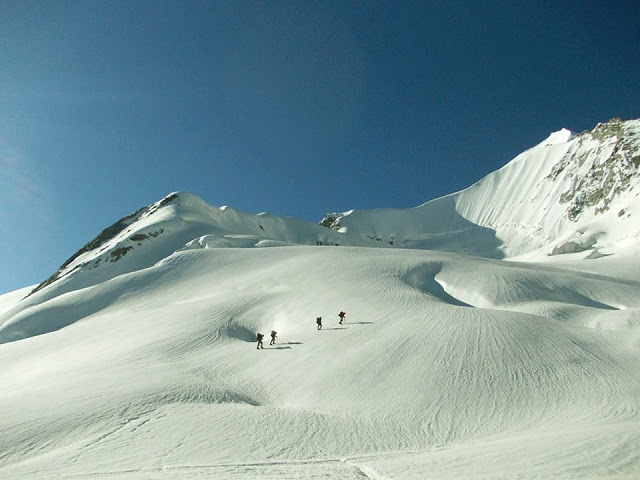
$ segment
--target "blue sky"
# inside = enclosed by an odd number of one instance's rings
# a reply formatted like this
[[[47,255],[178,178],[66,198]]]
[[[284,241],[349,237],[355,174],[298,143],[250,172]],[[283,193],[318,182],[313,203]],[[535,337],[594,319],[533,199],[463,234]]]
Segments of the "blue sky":
[[[88,1],[72,2],[3,0],[0,4],[0,293],[43,281],[75,251],[116,220],[177,190],[195,193],[211,204],[319,221],[326,212],[387,207],[407,208],[467,187],[561,127],[581,131],[615,117],[640,118],[640,1],[464,1],[196,2]]]

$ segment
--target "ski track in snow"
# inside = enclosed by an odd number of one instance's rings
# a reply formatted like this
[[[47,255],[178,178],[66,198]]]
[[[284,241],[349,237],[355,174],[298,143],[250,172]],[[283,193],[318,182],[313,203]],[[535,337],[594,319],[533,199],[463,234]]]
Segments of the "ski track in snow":
[[[333,478],[345,479],[362,478],[382,478],[368,475],[359,468],[349,462],[341,462],[337,460],[320,460],[311,459],[307,460],[240,463],[233,464],[229,463],[200,465],[168,465],[156,468],[133,469],[116,471],[88,472],[61,475],[60,478],[102,478],[106,479],[123,478],[201,478],[299,478],[294,475],[303,474],[305,478],[327,478],[328,473]]]
[[[201,476],[205,478],[247,478],[247,476],[258,476],[262,478],[299,478],[292,475],[303,474],[305,478],[325,478],[329,475],[333,478],[343,479],[362,478],[373,480],[390,480],[390,477],[380,475],[373,468],[357,464],[352,460],[343,458],[320,460],[316,459],[243,463],[229,463],[198,465],[165,465],[161,467],[113,471],[87,472],[60,475],[60,478],[77,479],[87,478],[98,479],[106,479],[134,477],[157,478],[167,478],[175,476],[179,478],[189,478]],[[296,472],[297,467],[303,467],[303,469]],[[342,469],[341,465],[347,467]]]

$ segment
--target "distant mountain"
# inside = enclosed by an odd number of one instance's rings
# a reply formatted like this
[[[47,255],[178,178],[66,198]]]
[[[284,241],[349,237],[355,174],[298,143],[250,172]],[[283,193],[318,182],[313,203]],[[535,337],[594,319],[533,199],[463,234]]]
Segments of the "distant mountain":
[[[51,276],[32,292],[38,292],[55,283],[55,289],[47,289],[46,298],[97,284],[120,275],[150,267],[180,250],[216,247],[265,247],[291,245],[338,245],[432,249],[500,259],[520,256],[524,259],[569,253],[584,252],[592,257],[613,253],[617,245],[625,241],[637,241],[640,231],[639,169],[640,159],[640,120],[625,121],[614,119],[589,131],[576,135],[565,129],[551,134],[547,139],[519,155],[501,169],[488,175],[467,189],[428,202],[415,208],[401,209],[355,210],[327,215],[318,225],[307,221],[262,213],[257,215],[225,207],[213,207],[194,195],[176,192],[119,220],[78,251]]]

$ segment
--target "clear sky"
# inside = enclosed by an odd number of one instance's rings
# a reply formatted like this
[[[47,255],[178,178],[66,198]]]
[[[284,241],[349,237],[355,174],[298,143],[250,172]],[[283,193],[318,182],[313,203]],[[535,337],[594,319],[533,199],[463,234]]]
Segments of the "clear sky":
[[[407,208],[467,187],[561,127],[581,132],[613,117],[640,118],[640,2],[635,0],[435,1],[203,1],[53,1],[1,0],[0,5],[0,293],[43,281],[79,248],[116,220],[177,190],[195,193],[211,204],[318,221],[328,212],[387,207]]]

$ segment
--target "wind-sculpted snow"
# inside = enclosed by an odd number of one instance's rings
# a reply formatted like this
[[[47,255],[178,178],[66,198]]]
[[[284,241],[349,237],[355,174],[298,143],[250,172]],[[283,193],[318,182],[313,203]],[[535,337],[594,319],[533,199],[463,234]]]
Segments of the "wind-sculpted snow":
[[[449,253],[401,249],[341,247],[218,248],[211,247],[179,250],[153,266],[32,304],[46,289],[10,308],[16,319],[1,329],[5,342],[17,323],[23,331],[46,333],[0,344],[0,477],[13,479],[52,478],[152,479],[157,478],[404,478],[595,478],[628,479],[640,476],[640,333],[638,322],[640,278],[616,277],[610,257],[588,261],[591,274],[564,267],[489,260]],[[266,334],[265,349],[256,351],[255,332]],[[270,347],[268,333],[277,330],[277,343]],[[347,311],[346,323],[338,324],[337,312]],[[315,317],[323,316],[323,330],[316,330]]]
[[[413,269],[406,273],[403,280],[409,285],[435,298],[438,298],[451,305],[464,306],[471,306],[463,302],[458,299],[453,297],[445,291],[442,285],[436,278],[438,274],[442,271],[443,265],[439,263],[429,263]]]

